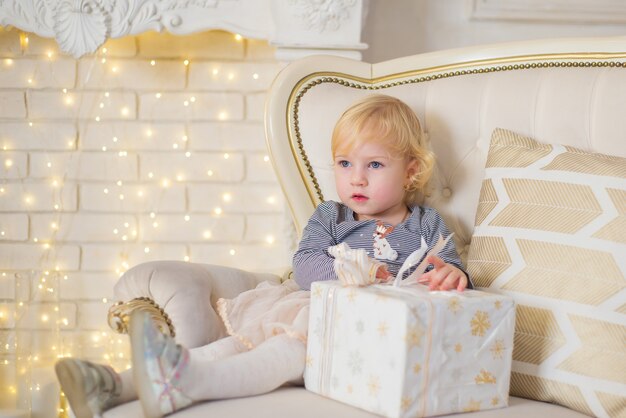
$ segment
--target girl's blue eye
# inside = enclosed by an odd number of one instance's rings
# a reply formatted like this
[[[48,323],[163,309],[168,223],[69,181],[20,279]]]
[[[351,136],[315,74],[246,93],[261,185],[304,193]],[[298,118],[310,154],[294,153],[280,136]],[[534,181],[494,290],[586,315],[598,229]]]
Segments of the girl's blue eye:
[[[338,162],[338,165],[344,168],[346,168],[350,166],[350,162],[345,160],[342,160]]]
[[[371,168],[372,168],[376,169],[382,167],[382,164],[380,162],[374,161],[370,163]]]

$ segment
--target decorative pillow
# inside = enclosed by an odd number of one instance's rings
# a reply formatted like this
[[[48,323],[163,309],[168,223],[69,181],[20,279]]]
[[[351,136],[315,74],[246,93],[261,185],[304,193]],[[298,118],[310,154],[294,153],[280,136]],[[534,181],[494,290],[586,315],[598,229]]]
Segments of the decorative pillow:
[[[468,271],[478,287],[489,288],[511,295],[518,303],[510,395],[557,403],[589,415],[619,417],[626,417],[626,159],[584,151],[568,146],[542,144],[504,129],[496,129],[493,134],[476,216],[474,233],[468,256]]]

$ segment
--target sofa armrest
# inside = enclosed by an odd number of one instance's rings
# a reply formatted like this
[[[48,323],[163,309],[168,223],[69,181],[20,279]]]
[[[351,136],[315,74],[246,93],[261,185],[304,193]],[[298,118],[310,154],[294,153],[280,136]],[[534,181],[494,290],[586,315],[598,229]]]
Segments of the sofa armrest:
[[[117,318],[118,324],[114,327],[123,332],[126,326],[119,326],[119,321],[126,323],[131,311],[137,309],[148,310],[162,326],[166,323],[175,334],[177,342],[187,347],[197,347],[226,336],[225,328],[216,311],[216,303],[219,298],[231,298],[244,291],[253,288],[262,281],[280,282],[280,277],[272,274],[262,273],[254,273],[223,266],[173,261],[154,261],[140,264],[130,269],[121,276],[114,289],[115,298],[124,302],[113,306],[110,311],[109,318],[110,325],[112,316]]]

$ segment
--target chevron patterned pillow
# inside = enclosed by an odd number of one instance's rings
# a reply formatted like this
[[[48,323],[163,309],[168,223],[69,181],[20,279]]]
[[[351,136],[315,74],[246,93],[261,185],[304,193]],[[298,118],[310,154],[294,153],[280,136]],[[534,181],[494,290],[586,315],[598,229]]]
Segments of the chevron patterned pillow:
[[[586,152],[569,146],[544,144],[502,129],[496,129],[493,133],[475,221],[475,228],[468,256],[468,270],[477,286],[508,294],[518,303],[510,395],[557,403],[589,415],[619,417],[626,417],[626,158]]]

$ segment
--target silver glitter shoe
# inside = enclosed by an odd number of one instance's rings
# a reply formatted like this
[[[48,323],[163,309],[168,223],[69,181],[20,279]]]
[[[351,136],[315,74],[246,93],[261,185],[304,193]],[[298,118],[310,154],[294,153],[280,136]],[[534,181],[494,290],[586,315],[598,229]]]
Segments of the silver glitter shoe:
[[[58,361],[55,365],[55,372],[65,395],[76,418],[91,418],[99,416],[107,409],[113,406],[115,398],[121,395],[122,383],[120,377],[111,367],[73,358],[65,358]]]
[[[174,339],[161,333],[155,326],[149,314],[140,311],[136,311],[131,314],[130,325],[130,333],[132,353],[132,367],[135,384],[144,413],[149,418],[160,418],[190,405],[192,401],[183,391],[181,383],[189,363],[189,351],[185,348],[176,344]]]

